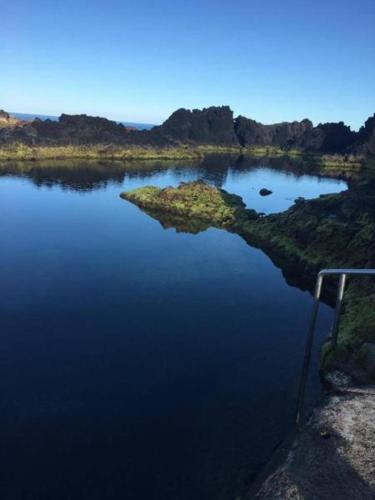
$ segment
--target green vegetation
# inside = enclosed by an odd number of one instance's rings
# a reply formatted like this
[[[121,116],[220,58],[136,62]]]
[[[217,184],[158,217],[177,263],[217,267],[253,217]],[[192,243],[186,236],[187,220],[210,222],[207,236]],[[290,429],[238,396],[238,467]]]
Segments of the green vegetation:
[[[89,145],[41,146],[34,146],[21,143],[13,143],[0,147],[0,161],[19,160],[51,160],[74,159],[107,160],[156,160],[201,159],[210,154],[225,154],[242,155],[256,157],[279,158],[283,157],[298,160],[312,168],[318,171],[322,170],[326,174],[332,172],[336,175],[344,174],[351,171],[357,171],[361,168],[362,159],[352,156],[328,155],[317,155],[307,154],[295,149],[284,149],[272,146],[254,146],[243,148],[239,146],[201,145],[182,145],[170,147],[136,146],[135,145],[121,146],[103,144]]]
[[[308,286],[312,288],[317,271],[324,267],[375,267],[375,184],[368,176],[367,181],[341,194],[322,196],[318,199],[307,201],[300,198],[290,209],[283,213],[260,217],[254,211],[246,209],[241,199],[222,190],[207,185],[203,182],[183,183],[177,188],[160,189],[150,186],[120,195],[125,199],[132,202],[160,221],[166,227],[174,226],[179,230],[188,230],[192,226],[194,232],[205,229],[210,225],[224,228],[239,234],[252,245],[262,248],[289,276],[295,283],[301,283],[303,277],[307,279]],[[363,357],[360,353],[365,342],[375,343],[375,284],[352,278],[349,282],[340,328],[337,348],[334,354],[328,342],[323,351],[322,362],[323,370],[353,366],[358,376]],[[206,221],[203,225],[197,225],[197,221]],[[196,224],[186,223],[187,218]]]
[[[59,146],[30,146],[21,143],[0,147],[0,160],[31,160],[62,159],[123,160],[142,159],[140,160],[200,158],[204,155],[203,151],[198,148],[185,148],[179,147],[157,148],[134,146],[123,147],[111,145],[83,145],[77,146],[73,145]]]
[[[209,222],[212,226],[229,227],[233,226],[235,222],[245,216],[249,218],[256,216],[254,211],[246,210],[242,199],[236,195],[230,194],[223,190],[208,185],[202,181],[195,181],[188,183],[183,182],[176,188],[169,187],[162,189],[151,186],[142,187],[131,192],[121,194],[121,197],[134,203],[149,212],[155,213],[168,214],[175,216]]]

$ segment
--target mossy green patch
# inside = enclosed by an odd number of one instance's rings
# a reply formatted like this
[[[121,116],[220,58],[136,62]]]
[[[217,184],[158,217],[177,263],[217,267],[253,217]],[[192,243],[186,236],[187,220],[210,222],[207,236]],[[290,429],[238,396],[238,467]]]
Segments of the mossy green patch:
[[[142,187],[131,192],[122,193],[121,197],[132,202],[147,211],[155,213],[173,215],[177,217],[185,217],[189,219],[196,219],[202,221],[208,221],[212,226],[230,227],[238,221],[245,217],[256,217],[255,212],[246,210],[245,205],[240,197],[236,195],[230,194],[223,190],[210,186],[201,180],[188,183],[182,182],[177,188],[169,187],[162,189],[151,186]]]
[[[212,154],[225,155],[229,154],[247,156],[258,158],[271,158],[288,160],[299,163],[301,167],[314,173],[347,178],[354,176],[362,169],[363,163],[362,158],[353,156],[308,154],[296,149],[285,149],[273,146],[252,146],[248,147],[205,144],[196,145],[192,144],[180,144],[172,146],[159,147],[150,145],[137,145],[95,144],[77,145],[73,144],[59,145],[30,145],[19,142],[15,142],[0,146],[0,161],[51,160],[77,159],[90,160],[171,160],[187,159],[198,160]]]

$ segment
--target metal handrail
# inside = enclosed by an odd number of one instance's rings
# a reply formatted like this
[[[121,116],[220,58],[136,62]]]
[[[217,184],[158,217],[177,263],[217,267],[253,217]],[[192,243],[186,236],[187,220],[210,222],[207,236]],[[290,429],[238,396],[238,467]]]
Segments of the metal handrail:
[[[332,347],[336,349],[339,326],[340,316],[347,276],[354,275],[370,275],[375,276],[375,269],[324,269],[319,272],[317,276],[311,316],[306,343],[297,401],[297,408],[295,421],[297,425],[301,422],[303,413],[304,399],[307,380],[316,325],[323,282],[323,277],[330,275],[339,275],[339,280],[335,311],[335,315],[332,330]]]

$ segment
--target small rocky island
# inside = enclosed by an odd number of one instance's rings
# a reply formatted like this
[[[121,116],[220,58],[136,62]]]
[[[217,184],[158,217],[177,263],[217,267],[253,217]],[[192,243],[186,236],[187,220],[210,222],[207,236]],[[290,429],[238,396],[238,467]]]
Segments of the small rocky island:
[[[162,189],[152,186],[142,187],[130,192],[125,192],[121,194],[122,198],[132,202],[150,214],[159,215],[167,214],[175,216],[196,219],[200,221],[209,222],[211,226],[228,228],[233,226],[242,218],[254,219],[258,217],[255,211],[246,209],[241,197],[228,193],[224,190],[210,186],[201,180],[190,182],[182,182],[177,188],[169,187]]]

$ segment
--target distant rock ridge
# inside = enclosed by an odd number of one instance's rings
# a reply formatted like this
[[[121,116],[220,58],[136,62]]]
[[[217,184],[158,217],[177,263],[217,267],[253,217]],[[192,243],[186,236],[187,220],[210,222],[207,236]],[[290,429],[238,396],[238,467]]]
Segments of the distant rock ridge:
[[[162,125],[154,127],[150,130],[135,130],[105,118],[83,115],[72,115],[62,114],[58,121],[36,119],[32,122],[13,119],[4,111],[0,111],[0,146],[16,142],[34,146],[83,145],[101,144],[126,146],[137,145],[156,147],[191,145],[207,145],[236,147],[271,146],[287,150],[295,148],[308,152],[330,154],[359,154],[363,156],[375,156],[375,115],[369,118],[358,132],[354,132],[342,122],[318,124],[315,128],[308,118],[301,121],[285,122],[270,125],[266,125],[243,116],[234,117],[229,106],[213,106],[202,110],[181,108],[174,112]]]

